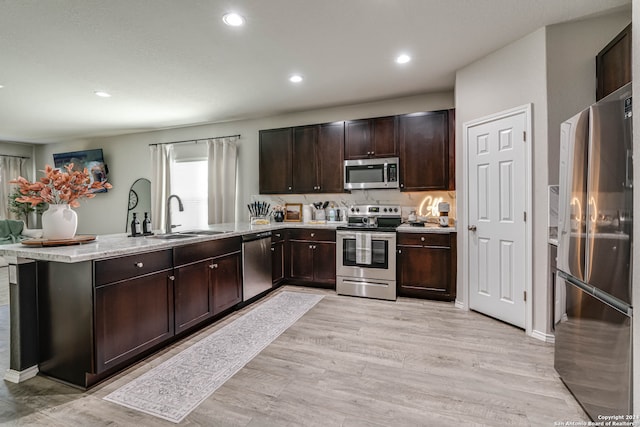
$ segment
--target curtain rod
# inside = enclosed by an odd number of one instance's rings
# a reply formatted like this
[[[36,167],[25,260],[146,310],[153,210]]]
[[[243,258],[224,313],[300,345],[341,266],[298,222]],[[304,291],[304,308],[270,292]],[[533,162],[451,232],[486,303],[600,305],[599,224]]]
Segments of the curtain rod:
[[[32,159],[29,157],[24,156],[12,155],[0,154],[1,157],[10,157],[15,158],[28,159]]]
[[[170,144],[191,143],[196,143],[200,141],[203,141],[211,139],[219,139],[233,137],[238,137],[238,139],[241,135],[239,134],[235,134],[237,135],[232,135],[215,137],[196,139],[185,140],[172,142],[158,143],[149,144],[149,146],[165,145]]]

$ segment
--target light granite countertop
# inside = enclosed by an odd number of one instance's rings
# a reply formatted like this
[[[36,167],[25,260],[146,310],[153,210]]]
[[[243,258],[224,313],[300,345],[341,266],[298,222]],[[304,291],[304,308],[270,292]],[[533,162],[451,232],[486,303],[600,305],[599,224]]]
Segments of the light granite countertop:
[[[166,240],[153,236],[129,238],[125,233],[104,235],[97,236],[95,241],[79,245],[51,247],[37,247],[18,244],[5,245],[0,247],[0,255],[10,258],[23,258],[68,263],[74,263],[166,249],[182,245],[243,235],[251,232],[270,231],[287,228],[320,228],[335,229],[341,225],[345,225],[344,222],[309,223],[287,222],[278,223],[274,222],[268,225],[252,225],[247,222],[210,225],[207,229],[213,231],[223,231],[224,233],[213,235],[195,235],[183,238]],[[456,232],[454,227],[443,228],[431,223],[424,227],[412,227],[407,224],[403,224],[398,228],[398,232],[428,232],[445,233]],[[177,233],[191,231],[188,229],[177,229]]]
[[[406,223],[398,227],[397,231],[404,233],[456,233],[456,226],[440,227],[438,224],[428,223],[423,226],[412,226]]]

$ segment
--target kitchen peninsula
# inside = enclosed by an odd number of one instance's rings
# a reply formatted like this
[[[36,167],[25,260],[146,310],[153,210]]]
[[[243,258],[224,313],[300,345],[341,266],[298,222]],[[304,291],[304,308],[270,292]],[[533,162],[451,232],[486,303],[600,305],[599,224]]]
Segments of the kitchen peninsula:
[[[242,303],[242,236],[257,231],[270,231],[279,238],[273,240],[273,287],[291,279],[290,250],[286,239],[287,231],[310,232],[328,236],[329,255],[335,261],[335,229],[337,224],[274,223],[262,226],[239,223],[210,226],[207,230],[174,233],[168,238],[157,236],[130,238],[123,234],[98,236],[96,241],[84,245],[36,248],[19,244],[3,246],[0,253],[10,259],[11,327],[11,363],[5,379],[18,383],[40,373],[81,388],[87,388],[168,344],[235,310]],[[455,228],[423,227],[422,233],[452,233]],[[320,285],[335,287],[335,264],[333,264],[332,280]],[[399,232],[415,232],[415,227],[400,227]],[[274,255],[278,244],[281,256]]]

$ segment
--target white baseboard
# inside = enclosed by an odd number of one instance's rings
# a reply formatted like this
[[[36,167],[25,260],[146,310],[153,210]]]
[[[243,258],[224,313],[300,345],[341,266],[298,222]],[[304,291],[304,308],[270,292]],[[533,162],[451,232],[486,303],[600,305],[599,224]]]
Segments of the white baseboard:
[[[455,302],[455,307],[459,309],[466,310],[468,309],[466,305],[462,302],[456,299]]]
[[[4,380],[14,383],[20,383],[34,377],[38,374],[39,370],[37,365],[35,365],[22,371],[18,371],[11,369],[6,369]]]
[[[555,336],[552,334],[548,334],[535,330],[533,330],[531,335],[532,337],[545,342],[550,343],[555,343]]]

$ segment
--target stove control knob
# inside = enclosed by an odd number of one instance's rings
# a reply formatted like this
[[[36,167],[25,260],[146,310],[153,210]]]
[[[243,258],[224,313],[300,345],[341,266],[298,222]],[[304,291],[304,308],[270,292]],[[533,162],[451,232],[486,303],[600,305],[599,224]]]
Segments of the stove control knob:
[[[394,212],[398,212],[398,208],[394,208]]]
[[[387,212],[387,208],[383,208],[385,209],[382,211]]]
[[[356,210],[353,208],[350,209],[352,213],[353,212]]]
[[[359,212],[361,210],[358,208],[356,208],[356,212]]]

